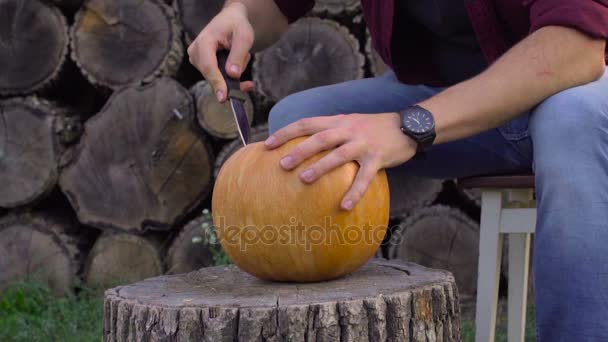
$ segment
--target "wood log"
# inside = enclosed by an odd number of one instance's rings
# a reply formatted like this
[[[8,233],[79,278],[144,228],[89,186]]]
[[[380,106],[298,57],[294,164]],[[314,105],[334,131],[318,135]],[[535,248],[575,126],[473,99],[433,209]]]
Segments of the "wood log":
[[[88,80],[93,84],[115,89],[128,85],[145,84],[160,76],[175,76],[183,57],[183,46],[181,40],[181,30],[177,23],[173,9],[159,0],[86,0],[76,15],[74,24],[71,30],[71,56]]]
[[[108,287],[137,281],[162,274],[163,270],[160,249],[160,244],[157,240],[153,239],[126,233],[103,233],[95,243],[88,256],[85,265],[85,275],[84,279],[87,284],[97,286]]]
[[[210,84],[205,81],[200,81],[191,88],[191,92],[194,97],[195,104],[198,122],[206,132],[215,137],[222,139],[234,139],[239,137],[238,129],[232,111],[230,103],[219,104]],[[250,124],[253,122],[254,114],[253,104],[248,94],[245,104],[246,113]]]
[[[60,156],[63,149],[61,143],[66,143],[77,138],[80,133],[78,118],[70,116],[68,111],[36,97],[14,98],[0,101],[0,190],[0,207],[9,208],[30,204],[48,194],[56,185],[59,172],[58,168]]]
[[[66,219],[39,213],[25,213],[13,214],[0,218],[0,271],[0,291],[15,281],[35,281],[47,284],[58,295],[66,294],[73,291],[83,257],[81,246],[86,239],[84,233],[77,224]]]
[[[253,66],[253,79],[260,93],[272,101],[277,101],[293,93],[307,89],[361,78],[365,75],[363,68],[365,59],[359,51],[359,42],[346,28],[331,20],[315,18],[304,18],[293,24],[280,40],[271,47],[257,54]]]
[[[367,40],[366,46],[365,48],[366,54],[369,64],[372,75],[377,77],[382,75],[390,69],[387,64],[383,60],[373,46],[373,43],[369,32],[366,32]]]
[[[212,217],[208,214],[197,217],[186,225],[172,242],[167,253],[167,274],[178,274],[190,272],[205,267],[214,266],[214,261],[213,254],[210,244],[217,244],[217,241],[210,241],[209,234],[211,233],[210,229],[213,229]]]
[[[410,216],[404,219],[399,227],[391,235],[389,258],[394,259],[402,259],[429,267],[444,269],[451,271],[454,275],[461,294],[472,297],[476,292],[479,242],[479,225],[458,210],[442,206],[435,206],[420,209]]]
[[[460,341],[460,310],[457,290],[452,275],[445,271],[433,270],[405,262],[374,260],[352,275],[329,282],[305,284],[292,284],[265,282],[241,272],[234,266],[208,268],[187,274],[159,277],[105,291],[103,341],[320,341]]]
[[[222,166],[237,150],[243,147],[243,145],[240,139],[236,139],[230,143],[225,145],[218,154],[215,161],[214,172],[214,176],[216,179]],[[251,139],[250,143],[260,142],[266,140],[269,136],[267,124],[263,124],[252,128],[251,133]]]
[[[128,87],[114,93],[102,111],[86,122],[85,133],[76,148],[72,159],[61,172],[59,184],[75,209],[81,222],[101,229],[110,228],[126,231],[141,231],[149,229],[167,230],[204,199],[211,189],[213,158],[210,148],[195,123],[194,106],[189,92],[172,79],[164,78],[144,86]]]
[[[222,9],[225,2],[224,0],[174,0],[174,7],[178,13],[185,33],[186,43],[189,44],[193,41],[204,28],[220,11]]]
[[[442,189],[442,180],[428,178],[409,176],[405,176],[397,169],[387,169],[387,174],[389,183],[390,195],[390,216],[394,218],[410,214],[418,208],[429,205],[435,200]]]
[[[59,10],[45,2],[37,0],[24,1],[20,0],[0,0],[0,53],[0,95],[6,95],[29,94],[49,85],[52,81],[56,80],[67,57],[69,40],[67,23],[65,18]]]
[[[361,10],[360,1],[358,0],[316,0],[315,5],[313,9],[313,14],[321,14],[326,13],[334,16],[347,14],[355,12]]]

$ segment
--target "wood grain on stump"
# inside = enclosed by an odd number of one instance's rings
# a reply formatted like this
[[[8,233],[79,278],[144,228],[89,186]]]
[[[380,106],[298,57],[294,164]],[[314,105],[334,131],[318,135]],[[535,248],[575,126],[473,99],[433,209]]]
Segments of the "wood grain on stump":
[[[216,179],[222,166],[238,149],[244,147],[242,142],[239,138],[230,143],[225,145],[218,154],[215,161],[214,172],[214,176]],[[267,124],[263,124],[252,128],[251,133],[251,139],[250,143],[253,143],[263,141],[267,139],[269,135],[268,128]]]
[[[418,209],[413,215],[405,219],[391,237],[389,257],[418,263],[425,266],[449,270],[453,273],[461,293],[468,296],[472,296],[476,293],[479,241],[479,225],[457,209],[440,206]]]
[[[131,84],[148,83],[158,76],[173,76],[177,72],[183,56],[183,46],[181,40],[181,30],[178,25],[173,9],[159,0],[87,0],[77,14],[71,32],[72,57],[88,80],[92,83],[114,89]]]
[[[213,224],[210,215],[198,217],[184,226],[176,238],[172,241],[167,254],[167,274],[178,274],[190,272],[205,267],[212,266],[214,262],[213,255],[209,245],[209,234]]]
[[[57,294],[69,294],[73,289],[82,259],[80,248],[82,236],[78,226],[71,222],[44,214],[37,214],[24,213],[20,214],[11,214],[0,219],[0,290],[16,281],[36,281],[47,284]]]
[[[237,125],[233,115],[231,106],[228,101],[223,104],[219,103],[210,84],[204,80],[191,87],[191,92],[194,97],[195,104],[198,122],[206,132],[215,137],[222,139],[234,139],[239,137]],[[245,109],[250,126],[253,121],[254,113],[253,105],[249,95],[246,94]]]
[[[160,243],[155,239],[124,233],[105,233],[96,241],[88,256],[85,265],[85,282],[91,285],[107,287],[119,284],[124,284],[137,281],[162,274],[163,269],[161,260],[160,247]]]
[[[239,270],[234,266],[209,268],[187,274],[159,277],[106,291],[104,305],[104,341],[293,341],[460,341],[458,292],[452,276],[448,272],[428,269],[413,264],[397,261],[375,260],[349,276],[329,282],[306,284],[272,283],[259,280]]]
[[[194,108],[190,94],[175,81],[164,77],[149,85],[125,88],[113,94],[102,111],[86,122],[85,132],[78,145],[73,159],[61,173],[60,184],[76,211],[81,222],[103,229],[111,228],[127,231],[141,231],[149,228],[165,230],[171,227],[202,200],[210,191],[213,163],[212,153],[195,122]]]
[[[442,189],[443,180],[410,176],[404,176],[399,168],[387,170],[390,192],[390,216],[393,218],[406,215],[413,212],[418,208],[429,205],[435,200]]]
[[[257,54],[253,67],[253,78],[260,93],[272,101],[277,101],[291,94],[311,88],[362,78],[364,74],[363,68],[365,59],[359,51],[359,42],[347,29],[334,21],[316,18],[305,18],[294,23],[278,42],[269,48]]]
[[[49,103],[34,97],[16,98],[0,101],[0,207],[10,208],[28,204],[40,198],[52,190],[57,183],[59,158],[61,150],[59,137],[54,130],[60,110]]]
[[[313,9],[313,13],[319,14],[320,13],[328,13],[331,15],[340,15],[357,11],[361,8],[360,4],[360,0],[316,0],[315,5]]]
[[[186,40],[188,44],[192,42],[204,28],[221,10],[225,2],[224,0],[174,0],[174,6],[181,20],[182,25],[185,32]]]
[[[67,22],[59,10],[43,1],[35,0],[0,0],[0,95],[25,94],[33,92],[40,89],[56,79],[67,56],[69,39]]]

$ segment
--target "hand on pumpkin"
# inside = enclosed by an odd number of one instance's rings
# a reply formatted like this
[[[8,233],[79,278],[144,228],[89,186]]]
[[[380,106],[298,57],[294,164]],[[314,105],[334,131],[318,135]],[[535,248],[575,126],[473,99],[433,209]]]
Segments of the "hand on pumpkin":
[[[308,118],[300,120],[279,130],[268,138],[265,143],[268,148],[273,149],[295,138],[303,136],[311,136],[282,158],[280,165],[287,170],[291,170],[295,168],[305,160],[323,151],[334,149],[299,175],[303,182],[312,183],[333,169],[352,161],[356,161],[360,166],[358,173],[351,187],[342,201],[341,206],[343,210],[351,210],[360,200],[379,170],[399,165],[411,159],[416,153],[416,143],[400,131],[400,119],[397,113],[372,114],[355,114]]]

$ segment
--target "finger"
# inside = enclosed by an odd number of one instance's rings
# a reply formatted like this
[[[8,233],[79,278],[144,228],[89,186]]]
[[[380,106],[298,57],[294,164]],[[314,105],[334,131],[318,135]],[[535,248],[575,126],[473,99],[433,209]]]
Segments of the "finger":
[[[280,163],[283,168],[287,170],[291,170],[299,165],[307,159],[319,153],[333,148],[345,142],[347,138],[344,131],[336,129],[328,129],[330,130],[325,130],[313,135],[301,143],[293,149],[286,155],[282,159]]]
[[[225,102],[227,95],[227,86],[219,69],[217,57],[218,43],[208,39],[199,39],[188,49],[191,60],[194,62],[194,65],[202,74],[206,80],[212,87],[218,101]]]
[[[336,116],[314,117],[301,119],[279,130],[269,137],[265,142],[266,147],[271,149],[276,148],[293,139],[298,137],[312,135],[317,133],[334,127],[336,120],[339,120],[342,116],[338,115]]]
[[[241,91],[246,92],[251,92],[255,90],[255,83],[251,81],[244,81],[246,82],[241,82],[240,87]]]
[[[245,69],[247,65],[250,52],[253,46],[254,40],[254,32],[251,26],[247,23],[241,23],[236,29],[233,34],[230,52],[227,63],[226,68],[229,75],[234,78],[239,79],[242,73]]]
[[[360,201],[366,192],[369,186],[375,177],[379,169],[375,163],[367,162],[369,163],[363,163],[360,168],[351,187],[345,196],[341,204],[342,209],[348,211],[352,210]]]
[[[307,183],[311,183],[315,181],[325,174],[338,167],[354,160],[358,158],[362,150],[356,143],[347,143],[337,148],[302,172],[300,175],[301,180]]]

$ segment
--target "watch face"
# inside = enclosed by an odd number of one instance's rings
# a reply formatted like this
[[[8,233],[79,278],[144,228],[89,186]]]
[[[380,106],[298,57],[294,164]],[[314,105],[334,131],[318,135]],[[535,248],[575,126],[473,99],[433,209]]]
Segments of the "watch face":
[[[433,129],[434,125],[434,121],[430,112],[416,108],[407,112],[403,119],[403,124],[405,128],[412,132],[421,134],[429,132]]]

